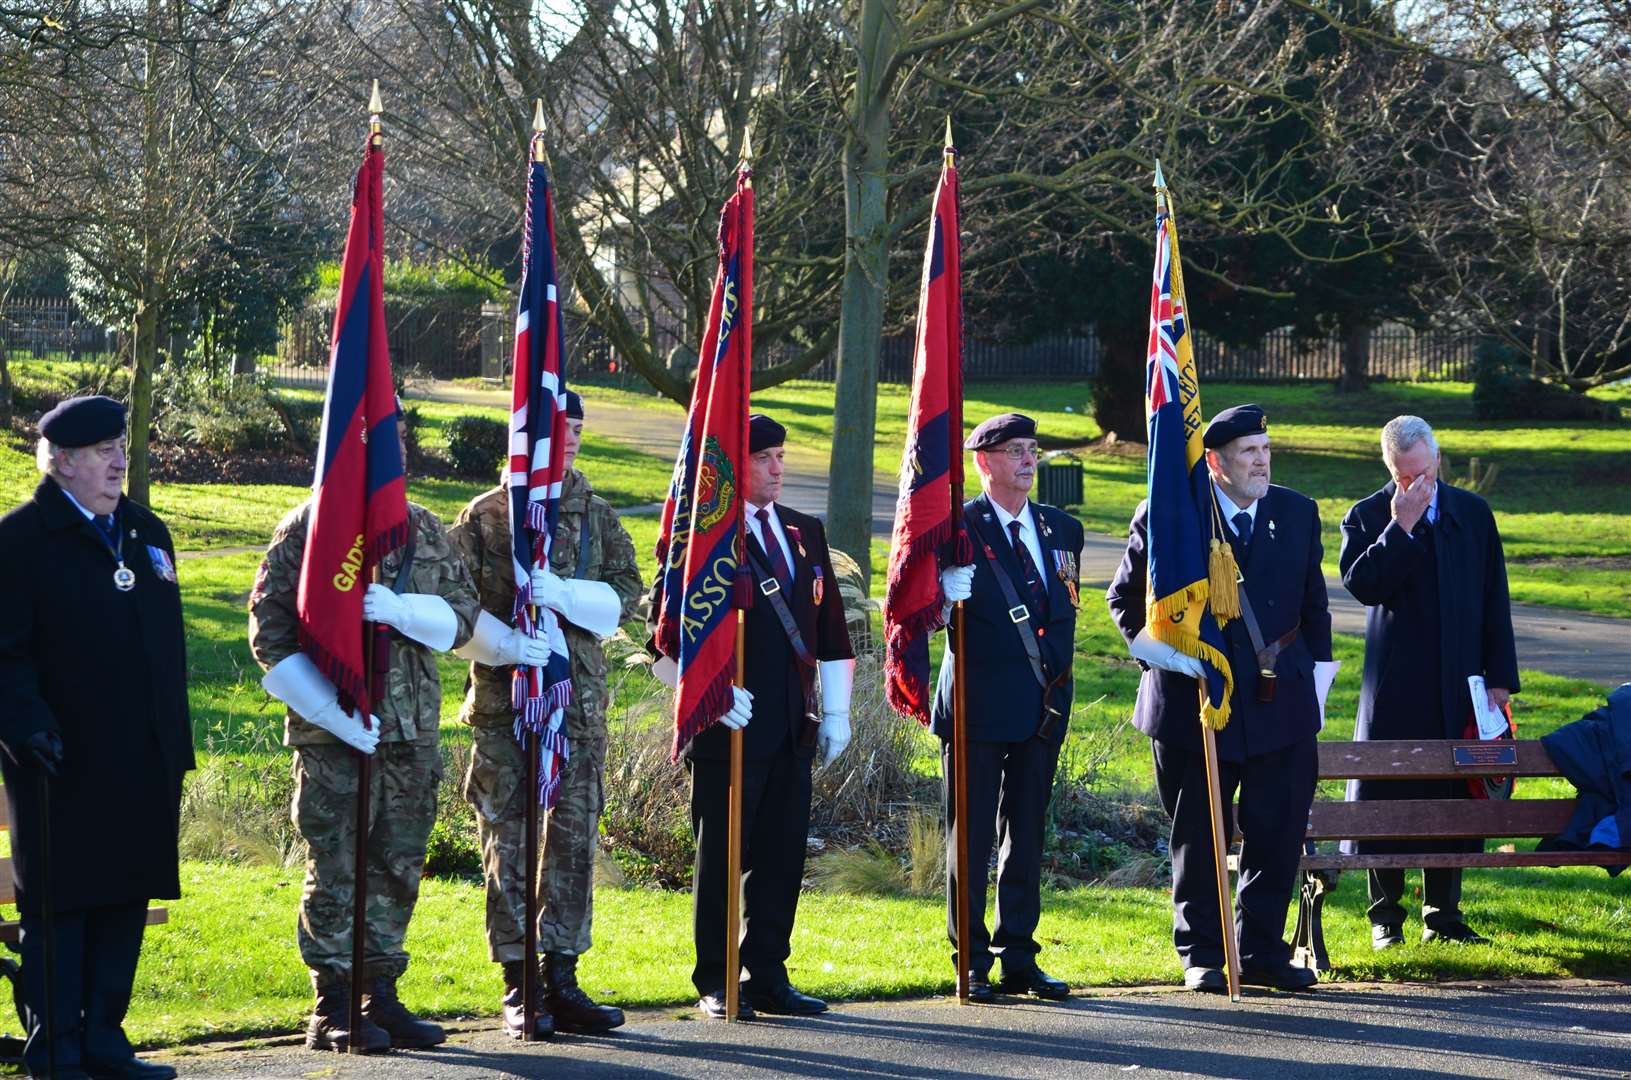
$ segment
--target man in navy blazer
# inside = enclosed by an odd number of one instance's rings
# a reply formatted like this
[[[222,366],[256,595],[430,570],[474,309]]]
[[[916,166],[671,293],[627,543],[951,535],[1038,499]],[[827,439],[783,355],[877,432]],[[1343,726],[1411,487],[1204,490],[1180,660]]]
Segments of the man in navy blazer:
[[[1233,619],[1222,630],[1234,682],[1230,720],[1216,738],[1223,801],[1227,807],[1239,789],[1238,827],[1243,839],[1235,917],[1244,982],[1284,989],[1302,989],[1317,981],[1314,971],[1294,966],[1283,933],[1317,775],[1316,737],[1323,720],[1313,666],[1331,658],[1331,629],[1317,507],[1310,498],[1270,482],[1270,448],[1266,417],[1256,404],[1219,412],[1203,435],[1212,490],[1266,646],[1279,645],[1269,694],[1244,619]],[[1157,788],[1172,823],[1170,846],[1174,878],[1174,941],[1189,989],[1205,992],[1225,991],[1223,942],[1199,713],[1199,662],[1151,639],[1146,631],[1148,502],[1142,502],[1130,522],[1127,548],[1106,597],[1112,617],[1144,669],[1131,722],[1152,740]]]
[[[1502,709],[1519,686],[1503,549],[1492,511],[1481,497],[1438,480],[1439,449],[1430,425],[1418,416],[1398,416],[1383,427],[1380,446],[1392,481],[1351,508],[1343,521],[1340,563],[1344,585],[1367,609],[1366,652],[1354,739],[1463,739],[1472,715],[1468,676],[1483,675],[1489,708]],[[1440,868],[1423,871],[1423,940],[1481,944],[1485,939],[1467,926],[1460,909],[1461,869]],[[1373,946],[1379,950],[1402,943],[1404,871],[1393,869],[1368,872]],[[1354,799],[1437,799],[1470,795],[1464,781],[1351,781],[1348,796]],[[1481,850],[1481,841],[1447,843],[1438,850]],[[1361,853],[1396,850],[1383,843],[1357,844]],[[1411,843],[1411,852],[1433,851],[1427,844]]]
[[[975,555],[973,566],[944,570],[942,584],[948,603],[965,599],[967,685],[965,689],[969,742],[968,838],[971,864],[967,883],[971,914],[970,999],[981,1003],[995,999],[989,976],[995,957],[1002,960],[1001,991],[1058,1000],[1068,996],[1068,984],[1045,974],[1035,960],[1040,950],[1034,934],[1040,915],[1041,863],[1046,811],[1073,696],[1071,668],[1078,595],[1082,525],[1063,511],[1028,499],[1038,461],[1036,426],[1031,418],[1009,412],[983,421],[964,443],[973,453],[985,493],[963,504]],[[947,840],[948,930],[957,963],[955,825],[952,757],[954,665],[949,633],[931,716],[933,732],[941,738]],[[995,931],[987,932],[984,915],[989,855],[994,839],[999,845]]]

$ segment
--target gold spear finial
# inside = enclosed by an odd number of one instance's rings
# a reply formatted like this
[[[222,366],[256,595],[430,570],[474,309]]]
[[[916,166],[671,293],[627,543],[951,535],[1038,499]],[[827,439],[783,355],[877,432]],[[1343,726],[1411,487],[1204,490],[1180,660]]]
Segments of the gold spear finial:
[[[943,148],[945,163],[948,167],[955,166],[955,155],[951,117],[948,112],[945,121],[945,134]]]
[[[1159,158],[1155,162],[1154,181],[1153,185],[1155,190],[1158,211],[1164,204],[1170,213],[1171,199]]]
[[[383,108],[377,77],[372,83],[372,88],[368,108],[370,115],[369,121],[371,138],[375,146],[381,145],[382,139],[381,115]]]
[[[751,136],[751,127],[744,129],[744,139],[741,157],[744,165],[751,164],[753,157],[753,150]]]
[[[545,161],[545,149],[543,135],[546,129],[546,125],[541,98],[535,100],[535,109],[533,119],[533,129],[534,135],[531,143],[532,161],[541,163]]]

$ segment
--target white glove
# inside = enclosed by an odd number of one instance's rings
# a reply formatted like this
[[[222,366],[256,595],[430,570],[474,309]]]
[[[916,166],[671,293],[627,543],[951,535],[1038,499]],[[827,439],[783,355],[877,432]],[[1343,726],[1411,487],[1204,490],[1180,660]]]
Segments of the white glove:
[[[942,570],[940,574],[940,582],[947,604],[969,599],[972,594],[972,585],[975,569],[972,564],[967,566],[950,567]]]
[[[305,654],[296,651],[267,671],[262,680],[262,686],[271,695],[284,703],[296,714],[365,754],[373,754],[379,740],[379,722],[371,717],[371,727],[364,727],[359,712],[347,713],[340,708],[336,689]]]
[[[621,611],[621,602],[613,588],[605,582],[580,579],[564,579],[541,567],[531,575],[533,603],[553,610],[573,625],[603,638],[613,635],[618,628]]]
[[[1171,645],[1158,641],[1151,636],[1146,628],[1140,630],[1128,649],[1131,655],[1151,666],[1167,671],[1196,678],[1204,678],[1205,670],[1202,660],[1180,652]]]
[[[547,640],[525,636],[518,628],[510,627],[486,611],[481,611],[470,640],[454,651],[455,655],[492,667],[516,665],[543,666],[551,655]]]
[[[739,730],[745,727],[751,718],[752,706],[752,695],[742,687],[732,687],[733,693],[732,704],[728,712],[722,716],[720,721],[724,726],[733,730]]]
[[[830,765],[843,751],[851,741],[852,733],[849,715],[853,679],[854,659],[819,662],[823,717],[818,728],[817,747],[822,757],[822,766]]]
[[[364,594],[364,617],[369,621],[389,625],[407,637],[437,651],[446,651],[453,645],[458,629],[457,617],[447,601],[438,595],[411,593],[397,594],[383,584],[371,583]]]

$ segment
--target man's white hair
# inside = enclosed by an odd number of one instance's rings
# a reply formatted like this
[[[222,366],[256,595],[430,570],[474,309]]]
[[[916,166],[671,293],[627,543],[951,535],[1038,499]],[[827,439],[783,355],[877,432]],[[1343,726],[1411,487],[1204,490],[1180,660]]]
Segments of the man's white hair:
[[[39,472],[54,477],[58,475],[57,464],[58,455],[64,452],[64,448],[57,446],[43,436],[38,439],[36,446],[36,464]]]
[[[1401,415],[1389,421],[1382,429],[1380,439],[1382,454],[1385,462],[1390,462],[1419,443],[1424,441],[1436,456],[1440,450],[1431,426],[1423,418],[1413,415]]]

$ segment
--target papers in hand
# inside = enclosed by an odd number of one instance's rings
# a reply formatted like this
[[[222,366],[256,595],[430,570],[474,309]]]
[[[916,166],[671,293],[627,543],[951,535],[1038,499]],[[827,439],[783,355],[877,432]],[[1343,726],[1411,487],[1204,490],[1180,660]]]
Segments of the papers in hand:
[[[1500,738],[1508,732],[1508,720],[1500,710],[1491,708],[1484,678],[1480,675],[1470,675],[1468,681],[1470,698],[1479,733],[1480,739],[1488,740]]]
[[[1325,706],[1330,689],[1341,666],[1341,661],[1315,661],[1314,668],[1315,687],[1320,711],[1320,730],[1323,730],[1325,722]]]

